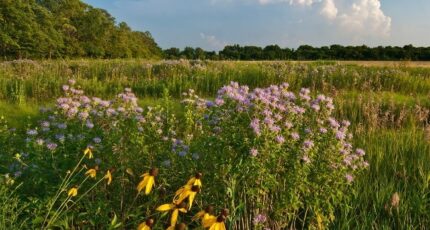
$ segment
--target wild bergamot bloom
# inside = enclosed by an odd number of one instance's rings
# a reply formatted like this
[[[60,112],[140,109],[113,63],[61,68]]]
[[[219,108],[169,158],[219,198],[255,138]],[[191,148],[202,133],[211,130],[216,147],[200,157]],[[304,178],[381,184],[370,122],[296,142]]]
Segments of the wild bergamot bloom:
[[[197,221],[195,220],[201,219],[202,220],[202,224],[204,228],[208,228],[216,221],[217,217],[213,215],[212,216],[213,211],[213,207],[212,206],[208,206],[203,210],[197,213],[192,219],[192,221]]]
[[[228,211],[227,209],[223,209],[218,217],[217,217],[215,222],[211,224],[209,230],[226,230],[225,223],[226,218],[228,215]]]
[[[105,173],[104,179],[108,180],[107,181],[107,185],[110,185],[112,181],[112,177],[111,170],[107,170],[106,175]]]
[[[78,192],[77,186],[72,187],[70,190],[69,188],[68,195],[69,197],[73,197],[77,196]]]
[[[151,230],[154,223],[154,220],[152,218],[148,218],[145,222],[143,222],[140,224],[139,225],[137,229],[138,230]]]
[[[202,173],[198,172],[200,173],[196,173],[195,176],[188,180],[187,184],[185,185],[191,186],[195,185],[201,187],[202,185],[201,179],[202,175]]]
[[[155,178],[158,174],[158,168],[152,168],[149,173],[146,173],[140,176],[144,178],[140,181],[140,182],[137,187],[137,189],[139,193],[145,188],[145,194],[147,195],[150,193],[155,182]]]
[[[177,221],[179,212],[186,213],[187,211],[185,207],[186,207],[186,204],[182,202],[178,204],[164,204],[158,207],[156,210],[161,212],[172,211],[171,221],[170,222],[170,226],[176,226]]]
[[[190,211],[192,204],[196,195],[200,190],[200,187],[197,185],[190,186],[186,185],[177,191],[174,198],[174,203],[177,204],[181,203],[182,202],[186,199],[188,198],[188,207]]]
[[[85,175],[90,176],[88,177],[95,178],[96,176],[96,172],[97,174],[96,169],[97,168],[92,168],[94,169],[90,169],[85,172]]]
[[[88,147],[84,150],[84,155],[87,156],[88,154],[88,158],[91,159],[93,158],[93,154],[91,149],[92,148]]]

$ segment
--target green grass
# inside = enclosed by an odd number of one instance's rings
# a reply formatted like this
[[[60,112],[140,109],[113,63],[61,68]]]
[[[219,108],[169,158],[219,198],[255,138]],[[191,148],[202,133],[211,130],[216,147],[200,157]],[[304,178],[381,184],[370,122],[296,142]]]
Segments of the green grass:
[[[262,87],[288,81],[295,92],[302,87],[308,87],[314,92],[323,93],[335,97],[337,117],[350,120],[355,134],[354,142],[366,150],[370,168],[356,183],[357,192],[344,208],[337,211],[336,220],[332,227],[336,229],[426,229],[430,224],[430,146],[427,127],[430,116],[430,68],[400,67],[367,67],[355,65],[340,65],[330,62],[303,63],[275,62],[151,62],[140,60],[76,60],[72,61],[13,62],[0,64],[0,115],[4,115],[12,126],[23,127],[29,122],[34,122],[38,116],[39,105],[52,105],[55,98],[61,96],[61,86],[73,77],[89,94],[104,98],[111,97],[126,87],[132,87],[134,92],[142,99],[138,103],[143,106],[168,105],[171,111],[181,116],[183,109],[180,103],[181,93],[190,88],[195,88],[198,94],[213,98],[220,87],[232,80],[254,87]],[[385,207],[395,192],[400,193],[400,205],[398,209],[389,211]],[[168,90],[169,97],[165,97]]]

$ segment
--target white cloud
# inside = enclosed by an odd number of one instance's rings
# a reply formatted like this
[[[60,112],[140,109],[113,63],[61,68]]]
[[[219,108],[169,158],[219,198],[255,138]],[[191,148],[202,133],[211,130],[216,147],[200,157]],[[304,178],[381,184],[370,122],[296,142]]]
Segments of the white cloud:
[[[337,26],[344,32],[354,34],[355,37],[360,36],[387,36],[390,34],[391,26],[391,18],[385,15],[381,8],[380,0],[257,0],[261,4],[289,3],[291,5],[305,6],[311,8],[315,8],[319,11],[320,15],[334,23]]]
[[[223,48],[228,44],[225,42],[220,40],[213,35],[207,35],[203,33],[200,33],[200,37],[211,47],[218,50]]]
[[[324,0],[322,4],[322,7],[320,11],[320,14],[325,17],[332,20],[336,18],[338,13],[338,10],[335,4],[334,0]]]
[[[385,15],[381,8],[380,0],[355,0],[351,7],[340,14],[338,18],[340,26],[344,29],[353,32],[355,31],[367,34],[369,33],[373,33],[385,36],[387,36],[390,34],[391,26],[391,18]]]

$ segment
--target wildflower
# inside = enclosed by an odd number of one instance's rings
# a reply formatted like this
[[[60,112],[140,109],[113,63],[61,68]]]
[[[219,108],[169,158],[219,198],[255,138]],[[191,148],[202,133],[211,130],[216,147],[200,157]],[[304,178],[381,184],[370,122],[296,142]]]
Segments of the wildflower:
[[[202,185],[201,181],[202,173],[199,172],[195,174],[195,176],[188,180],[187,184],[185,185],[191,186],[195,186],[193,185],[201,187]]]
[[[356,154],[359,156],[364,156],[365,155],[365,151],[362,149],[356,149]]]
[[[398,208],[400,201],[400,197],[398,192],[396,192],[392,195],[391,200],[391,207],[396,208]]]
[[[68,195],[69,197],[73,197],[77,196],[78,192],[78,190],[76,186],[72,187],[70,190],[69,188]]]
[[[90,169],[87,171],[86,171],[85,175],[87,175],[92,178],[95,178],[96,176],[96,169],[94,168],[95,169]]]
[[[180,224],[173,225],[168,227],[167,230],[184,230],[186,229],[186,225],[183,223],[178,223]]]
[[[33,136],[37,135],[38,134],[37,130],[33,129],[29,130],[27,132],[28,135]]]
[[[293,140],[298,140],[300,137],[298,133],[294,132],[290,134],[292,135],[291,136]]]
[[[46,145],[49,150],[54,151],[57,147],[58,145],[55,143],[49,143]]]
[[[255,216],[253,220],[253,223],[256,225],[264,223],[267,221],[267,217],[263,214],[259,214]]]
[[[181,202],[178,204],[164,204],[158,207],[156,210],[161,212],[172,211],[171,219],[170,222],[170,226],[175,226],[177,222],[179,212],[185,213],[187,212],[185,203]]]
[[[250,151],[250,155],[254,157],[256,157],[258,154],[258,150],[256,148],[252,148]]]
[[[107,170],[106,175],[105,173],[104,179],[108,180],[107,181],[107,185],[110,185],[112,181],[112,177],[111,170]]]
[[[139,184],[138,183],[137,189],[139,193],[145,188],[145,194],[147,195],[150,193],[155,182],[155,178],[158,174],[158,168],[152,168],[149,173],[146,173],[140,176],[143,177],[143,178]]]
[[[174,202],[174,203],[178,204],[183,202],[184,200],[188,198],[188,200],[189,210],[190,210],[195,197],[200,190],[200,186],[196,185],[190,186],[191,185],[186,185],[180,189],[175,193]]]
[[[140,223],[137,229],[138,230],[151,230],[154,223],[154,220],[151,218],[147,219],[144,223],[143,221],[141,224]]]
[[[346,174],[345,179],[346,177],[347,182],[350,183],[354,180],[354,177],[350,174]]]
[[[210,226],[209,230],[226,230],[225,223],[224,223],[228,214],[228,210],[226,209],[224,209],[216,219],[216,221]]]
[[[195,220],[201,219],[202,220],[202,224],[204,228],[208,228],[215,222],[217,217],[212,214],[213,212],[213,208],[212,206],[208,206],[203,210],[197,213],[192,219],[192,221],[197,221]]]
[[[276,138],[276,140],[279,144],[283,144],[285,142],[285,138],[282,136],[278,135]]]
[[[99,137],[95,137],[94,139],[93,137],[93,142],[97,144],[101,143],[101,138]]]
[[[84,154],[85,156],[88,155],[88,158],[91,159],[93,158],[93,154],[91,149],[92,148],[88,147],[84,150]]]

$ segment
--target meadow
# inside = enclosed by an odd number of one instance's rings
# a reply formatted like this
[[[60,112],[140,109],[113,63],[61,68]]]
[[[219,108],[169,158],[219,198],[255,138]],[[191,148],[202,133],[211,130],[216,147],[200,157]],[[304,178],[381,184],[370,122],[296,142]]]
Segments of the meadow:
[[[133,59],[125,60],[12,61],[0,63],[0,146],[1,201],[0,224],[5,229],[137,229],[163,229],[167,222],[167,227],[181,228],[171,222],[169,212],[180,212],[178,222],[187,224],[189,229],[203,228],[191,218],[209,204],[215,208],[216,223],[224,223],[230,229],[426,229],[430,224],[430,70],[425,64],[397,63],[384,64],[323,61],[307,62],[175,61],[149,61]],[[272,121],[265,119],[276,117],[283,106],[293,109]],[[178,197],[171,195],[191,178],[195,179],[187,187],[177,193]],[[147,194],[148,180],[155,180],[155,186]],[[171,198],[182,201],[170,207]],[[280,128],[272,125],[278,121],[286,124]],[[194,182],[199,178],[203,174],[201,187]],[[179,206],[187,199],[188,210]],[[263,104],[268,97],[271,110]],[[189,194],[196,195],[194,204]]]

